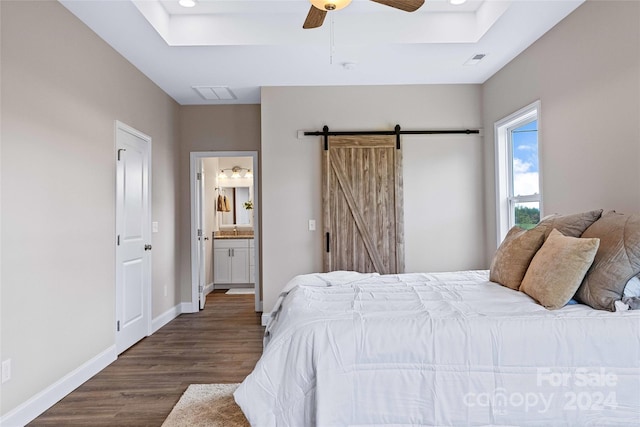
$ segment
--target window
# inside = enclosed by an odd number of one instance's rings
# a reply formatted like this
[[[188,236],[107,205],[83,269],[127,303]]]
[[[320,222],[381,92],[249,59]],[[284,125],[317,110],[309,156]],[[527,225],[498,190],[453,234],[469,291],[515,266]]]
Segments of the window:
[[[497,219],[498,243],[502,241],[509,229],[515,225],[528,229],[532,228],[540,221],[542,209],[541,182],[539,163],[539,140],[538,136],[540,103],[538,101],[495,123],[496,163]]]

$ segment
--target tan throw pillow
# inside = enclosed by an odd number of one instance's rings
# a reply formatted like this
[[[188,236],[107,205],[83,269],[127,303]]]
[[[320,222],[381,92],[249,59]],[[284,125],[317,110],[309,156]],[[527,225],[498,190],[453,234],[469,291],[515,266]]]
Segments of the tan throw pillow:
[[[512,289],[518,290],[532,259],[541,246],[544,240],[544,233],[540,230],[533,229],[528,231],[516,226],[511,228],[498,249],[492,261],[490,269],[490,280]]]
[[[581,213],[566,215],[553,214],[543,218],[536,228],[544,229],[545,237],[546,239],[554,228],[559,231],[565,236],[576,237],[580,237],[585,230],[600,218],[603,210],[600,209]]]
[[[600,239],[601,243],[593,263],[576,295],[576,299],[596,309],[615,311],[615,301],[620,300],[623,295],[625,287],[630,278],[640,273],[640,214],[624,214],[611,211],[605,214],[583,233],[583,237],[596,237]]]
[[[599,238],[578,238],[565,236],[554,228],[550,233],[545,242],[533,258],[522,282],[520,290],[530,296],[547,309],[557,309],[563,307],[574,296],[593,260],[599,245]]]

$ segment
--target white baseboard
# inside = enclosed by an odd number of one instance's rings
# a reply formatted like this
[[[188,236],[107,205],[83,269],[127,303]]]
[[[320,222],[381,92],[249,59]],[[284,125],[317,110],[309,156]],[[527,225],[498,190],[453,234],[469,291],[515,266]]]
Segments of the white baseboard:
[[[7,427],[22,427],[32,421],[63,398],[109,365],[117,359],[117,346],[113,345],[48,387],[0,418],[0,426]],[[194,312],[191,301],[178,304],[152,320],[152,334],[183,313],[190,313]],[[262,320],[263,327],[270,318],[270,313],[264,313]],[[213,283],[210,291],[213,290]]]
[[[194,313],[199,311],[199,308],[196,304],[195,309],[191,302],[181,302],[180,307],[181,313]]]
[[[263,313],[261,317],[261,325],[263,326],[267,326],[271,317],[271,313],[270,312],[268,313]]]
[[[112,363],[117,357],[115,344],[113,345],[62,378],[3,416],[0,420],[0,425],[4,427],[21,427],[32,421],[78,387]]]
[[[183,313],[182,308],[182,304],[178,304],[152,320],[152,334],[154,333],[174,319]]]
[[[16,408],[5,415],[0,420],[0,425],[4,427],[21,427],[32,421],[78,387],[117,359],[116,349],[114,345],[79,367]],[[154,333],[184,312],[191,312],[191,303],[180,303],[152,320],[152,334]],[[185,307],[189,310],[184,311]]]
[[[204,287],[204,295],[208,295],[210,293],[214,290],[214,283],[212,282]]]

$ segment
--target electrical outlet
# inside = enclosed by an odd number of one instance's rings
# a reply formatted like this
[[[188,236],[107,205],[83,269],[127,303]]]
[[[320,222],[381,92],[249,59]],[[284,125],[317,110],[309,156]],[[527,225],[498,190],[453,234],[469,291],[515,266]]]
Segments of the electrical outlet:
[[[315,231],[316,229],[316,221],[312,219],[311,218],[308,222],[308,230],[311,231]]]
[[[10,380],[11,378],[11,359],[6,359],[8,360],[3,361],[1,365],[1,382],[4,383]]]

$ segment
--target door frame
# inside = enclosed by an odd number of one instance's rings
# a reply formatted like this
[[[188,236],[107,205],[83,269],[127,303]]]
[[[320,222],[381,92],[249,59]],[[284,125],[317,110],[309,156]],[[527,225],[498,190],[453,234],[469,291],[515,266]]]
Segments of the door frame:
[[[122,291],[118,285],[118,275],[120,267],[118,264],[118,247],[117,236],[122,233],[119,228],[120,219],[119,202],[118,171],[119,131],[128,133],[144,141],[148,144],[149,154],[149,161],[147,169],[147,193],[146,197],[147,211],[145,229],[150,242],[152,238],[152,162],[152,138],[149,136],[122,122],[114,120],[114,164],[116,172],[116,178],[114,183],[115,191],[115,222],[114,251],[116,279],[115,284],[115,313],[116,323],[114,326],[114,341],[118,348],[118,326],[117,322],[119,318],[120,320],[122,307],[119,306],[118,297]],[[146,273],[148,276],[143,290],[146,301],[146,336],[152,335],[152,253],[147,251]],[[123,350],[117,352],[120,354]]]
[[[204,174],[204,165],[203,158],[195,158],[195,171],[196,175],[201,174],[194,182],[195,194],[195,203],[193,206],[192,214],[194,215],[196,225],[196,229],[200,228],[200,232],[197,236],[197,245],[195,254],[196,258],[196,264],[199,263],[197,274],[194,278],[197,282],[199,305],[199,309],[204,309],[206,299],[204,294],[204,290],[207,284],[205,282],[205,267],[204,256],[200,255],[206,255],[206,239],[202,232],[204,229],[204,210],[205,192],[204,183],[205,179]]]
[[[255,276],[255,312],[262,312],[262,302],[260,274],[261,269],[259,253],[260,243],[260,227],[259,214],[260,210],[259,189],[259,176],[258,155],[258,151],[202,151],[202,152],[190,152],[190,171],[189,175],[190,185],[190,215],[191,219],[190,234],[191,260],[191,312],[199,312],[198,266],[197,213],[197,204],[196,200],[198,188],[197,187],[197,165],[199,160],[215,157],[219,158],[228,157],[251,157],[253,162],[254,218],[254,236]]]

